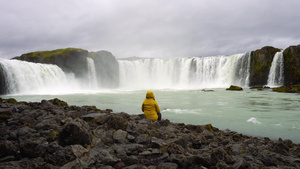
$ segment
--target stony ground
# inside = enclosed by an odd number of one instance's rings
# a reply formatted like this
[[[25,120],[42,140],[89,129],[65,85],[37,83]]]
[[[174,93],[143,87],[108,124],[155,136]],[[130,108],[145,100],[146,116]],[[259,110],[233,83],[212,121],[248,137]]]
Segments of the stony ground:
[[[155,122],[145,119],[143,115],[129,115],[125,113],[111,113],[111,109],[103,110],[98,109],[94,106],[69,106],[66,102],[56,99],[32,103],[22,102],[17,102],[13,99],[0,99],[0,169],[13,168],[41,168],[45,169],[58,168],[80,168],[109,169],[113,168],[122,169],[164,169],[187,168],[196,169],[217,168],[224,169],[229,168],[252,169],[280,168],[285,169],[300,168],[300,145],[288,140],[271,140],[267,138],[260,138],[243,135],[232,131],[222,131],[209,124],[205,125],[186,125],[182,123],[173,123],[166,119],[159,122]]]

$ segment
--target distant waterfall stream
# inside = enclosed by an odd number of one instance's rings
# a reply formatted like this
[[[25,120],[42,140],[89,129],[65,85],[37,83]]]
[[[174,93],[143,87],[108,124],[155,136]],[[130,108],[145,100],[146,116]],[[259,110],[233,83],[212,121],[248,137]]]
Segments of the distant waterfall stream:
[[[283,51],[279,52],[277,52],[274,57],[272,63],[269,74],[268,79],[268,83],[267,85],[272,87],[275,86],[279,86],[283,85],[284,79],[283,73],[284,69],[283,56]]]

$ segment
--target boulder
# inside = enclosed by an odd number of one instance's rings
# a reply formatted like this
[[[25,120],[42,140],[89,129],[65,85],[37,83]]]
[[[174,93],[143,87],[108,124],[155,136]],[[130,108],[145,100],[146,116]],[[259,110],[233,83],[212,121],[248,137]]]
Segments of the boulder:
[[[63,145],[68,145],[79,144],[85,146],[91,144],[91,141],[92,139],[88,123],[81,119],[74,119],[69,122],[65,124],[62,130],[59,134],[60,139],[60,143]]]
[[[243,88],[238,86],[231,85],[230,87],[225,90],[239,91],[243,90]]]
[[[272,91],[278,92],[293,93],[300,93],[300,85],[291,85],[289,86],[284,86],[273,88],[272,87]]]
[[[71,146],[67,146],[63,148],[60,148],[56,151],[54,153],[48,154],[46,155],[45,160],[49,163],[53,164],[54,165],[63,166],[63,165],[76,159],[77,157],[75,153],[74,155],[73,148]]]
[[[114,131],[113,138],[115,141],[115,142],[125,144],[123,143],[128,143],[128,138],[127,140],[128,133],[125,131],[120,129],[118,130],[115,132]]]
[[[284,50],[283,54],[284,66],[284,85],[287,86],[293,85],[300,84],[300,45],[296,45],[298,46],[291,46]]]
[[[249,85],[249,86],[266,85],[267,83],[269,73],[272,62],[274,57],[276,53],[280,51],[280,49],[269,46],[266,46],[262,48],[251,52],[250,68]]]

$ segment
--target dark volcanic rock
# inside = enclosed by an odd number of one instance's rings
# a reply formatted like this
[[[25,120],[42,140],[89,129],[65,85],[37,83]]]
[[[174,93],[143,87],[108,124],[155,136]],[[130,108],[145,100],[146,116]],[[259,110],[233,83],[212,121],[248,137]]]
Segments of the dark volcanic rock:
[[[62,130],[59,134],[61,143],[64,145],[71,145],[75,144],[88,145],[91,143],[91,135],[89,129],[89,125],[84,120],[80,119],[74,119],[76,120],[71,120],[71,121],[64,125]]]
[[[284,50],[283,54],[284,62],[284,85],[287,86],[293,85],[300,84],[300,45],[296,46],[291,46]]]
[[[238,86],[231,85],[230,87],[225,90],[228,90],[239,91],[243,90],[243,88]]]
[[[252,51],[251,54],[250,69],[249,86],[251,86],[266,85],[267,83],[269,72],[273,59],[276,53],[280,51],[281,50],[270,46],[265,46],[267,47],[264,47],[255,51]]]
[[[0,127],[0,168],[129,168],[143,168],[147,169],[170,168],[282,168],[296,169],[300,167],[300,144],[295,144],[290,140],[271,140],[267,138],[259,138],[243,135],[236,132],[219,130],[210,124],[204,125],[189,125],[173,123],[168,120],[152,121],[145,119],[143,115],[129,115],[125,113],[111,113],[105,110],[100,110],[93,106],[70,106],[65,102],[58,99],[44,100],[38,103],[17,102],[13,99],[0,99],[2,112],[10,112],[9,116],[1,120]]]
[[[3,68],[1,62],[0,65],[0,95],[7,94],[8,92],[8,88],[7,84],[8,85],[6,81],[6,75]]]
[[[300,85],[293,85],[289,86],[284,86],[273,88],[272,91],[278,92],[293,93],[300,93]]]

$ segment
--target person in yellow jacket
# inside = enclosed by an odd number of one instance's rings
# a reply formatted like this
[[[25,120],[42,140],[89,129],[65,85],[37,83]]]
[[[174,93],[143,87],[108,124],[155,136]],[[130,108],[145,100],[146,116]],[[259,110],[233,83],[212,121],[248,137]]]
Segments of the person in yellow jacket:
[[[146,98],[143,103],[142,106],[142,111],[143,111],[146,118],[152,120],[159,120],[160,122],[161,118],[161,115],[159,106],[155,100],[155,97],[152,91],[147,91]]]

